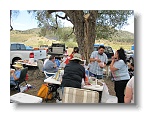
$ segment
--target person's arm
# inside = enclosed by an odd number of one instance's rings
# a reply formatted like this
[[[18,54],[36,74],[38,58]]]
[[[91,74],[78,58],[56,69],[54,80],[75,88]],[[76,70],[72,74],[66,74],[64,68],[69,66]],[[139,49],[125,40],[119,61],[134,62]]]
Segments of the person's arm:
[[[98,61],[96,62],[101,62],[101,60],[97,58],[90,58],[90,61],[93,62]]]
[[[115,58],[113,56],[110,66],[110,70],[113,72],[117,70],[119,69],[114,67]]]
[[[88,82],[88,78],[85,74],[84,81],[85,85],[90,85],[89,80]]]
[[[57,66],[55,62],[53,68],[57,68]]]
[[[96,56],[95,52],[92,52],[91,56],[90,57],[90,62],[95,62],[95,61],[99,63],[102,61],[96,57],[94,56]]]
[[[20,72],[18,72],[14,73],[16,72],[12,73],[11,76],[15,79],[13,80],[18,80],[20,76]]]
[[[105,69],[107,62],[108,64],[108,59],[106,54],[105,57],[104,67]]]
[[[124,100],[124,103],[131,103],[132,97],[132,88],[131,88],[127,86],[126,87]]]

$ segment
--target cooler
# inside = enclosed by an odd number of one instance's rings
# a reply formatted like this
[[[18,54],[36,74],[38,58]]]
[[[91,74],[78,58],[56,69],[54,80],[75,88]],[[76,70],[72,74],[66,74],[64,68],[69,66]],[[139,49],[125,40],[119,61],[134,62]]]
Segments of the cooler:
[[[42,98],[35,96],[23,93],[20,92],[20,93],[15,94],[11,96],[10,97],[10,102],[13,103],[41,103],[42,102]]]

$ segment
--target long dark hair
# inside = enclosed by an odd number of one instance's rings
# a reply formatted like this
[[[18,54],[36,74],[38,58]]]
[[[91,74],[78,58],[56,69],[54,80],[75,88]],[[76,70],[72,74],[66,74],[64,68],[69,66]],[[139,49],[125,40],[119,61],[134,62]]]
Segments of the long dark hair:
[[[120,59],[124,61],[125,63],[126,64],[127,64],[125,51],[124,50],[123,48],[119,48],[121,49],[117,50],[119,58]]]
[[[79,53],[79,48],[78,47],[74,47],[73,52],[74,53]]]

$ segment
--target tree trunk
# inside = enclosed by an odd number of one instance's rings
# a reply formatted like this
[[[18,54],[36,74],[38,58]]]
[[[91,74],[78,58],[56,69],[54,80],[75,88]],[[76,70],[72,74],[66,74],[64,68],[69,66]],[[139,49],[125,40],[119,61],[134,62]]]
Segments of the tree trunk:
[[[93,50],[93,46],[95,41],[96,35],[96,22],[97,12],[95,11],[90,11],[90,14],[86,14],[84,15],[83,11],[73,11],[73,14],[72,12],[68,12],[72,14],[71,15],[67,15],[71,18],[71,22],[73,23],[75,30],[76,39],[78,44],[78,46],[80,50],[81,55],[86,59],[86,63],[88,63],[90,58],[90,56]]]

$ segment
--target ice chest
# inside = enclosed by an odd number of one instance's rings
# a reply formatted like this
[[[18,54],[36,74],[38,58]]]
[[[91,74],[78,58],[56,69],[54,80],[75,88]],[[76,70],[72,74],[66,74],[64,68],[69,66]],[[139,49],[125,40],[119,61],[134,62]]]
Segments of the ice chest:
[[[10,102],[13,103],[41,103],[42,102],[42,98],[35,96],[24,93],[20,93],[22,92],[15,94],[11,96],[10,97]]]

